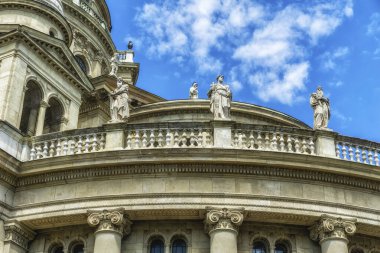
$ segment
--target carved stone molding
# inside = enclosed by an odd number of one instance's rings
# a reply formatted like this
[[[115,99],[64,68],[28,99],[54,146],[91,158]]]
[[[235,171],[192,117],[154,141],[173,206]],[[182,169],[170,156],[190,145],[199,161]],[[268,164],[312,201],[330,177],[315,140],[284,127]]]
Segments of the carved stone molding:
[[[125,235],[130,233],[130,227],[132,223],[128,218],[123,207],[118,209],[98,211],[92,210],[88,210],[88,216],[87,221],[90,226],[97,227],[96,233],[100,232],[109,231],[120,233],[121,235]]]
[[[207,208],[207,211],[205,223],[205,227],[206,231],[210,234],[216,230],[231,230],[234,232],[238,233],[239,227],[242,223],[244,218],[244,209],[233,209],[221,208],[223,209],[217,208]]]
[[[13,243],[23,248],[23,249],[28,250],[28,245],[29,241],[33,240],[35,236],[35,233],[31,230],[20,224],[16,221],[11,221],[13,222],[7,222],[4,227],[5,233],[5,242]]]
[[[310,229],[310,236],[312,240],[321,242],[328,239],[343,239],[348,241],[347,237],[354,234],[356,231],[356,219],[348,219],[338,218],[326,215],[322,215],[320,220],[314,225]]]

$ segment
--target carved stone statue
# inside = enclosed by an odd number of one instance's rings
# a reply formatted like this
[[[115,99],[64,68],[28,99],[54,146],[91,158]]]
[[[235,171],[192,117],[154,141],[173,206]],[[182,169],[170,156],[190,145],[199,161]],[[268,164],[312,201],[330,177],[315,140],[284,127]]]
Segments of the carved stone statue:
[[[117,83],[117,87],[110,95],[110,100],[111,122],[115,123],[116,122],[125,122],[128,120],[129,116],[129,105],[128,86],[119,76]]]
[[[118,67],[119,61],[118,57],[118,53],[115,53],[113,57],[110,59],[111,65],[111,70],[109,74],[111,76],[117,76]]]
[[[316,92],[311,94],[310,101],[311,106],[314,110],[314,129],[327,129],[329,118],[330,120],[330,110],[329,99],[323,96],[323,91],[321,87],[318,87]]]
[[[223,75],[219,75],[216,79],[218,83],[212,83],[210,89],[208,93],[208,97],[210,98],[210,110],[213,114],[214,115],[214,119],[230,119],[230,112],[232,96],[232,92],[230,90],[229,86],[223,83],[224,81],[224,77]]]
[[[197,82],[193,82],[193,83],[190,89],[190,96],[189,94],[190,99],[198,99],[198,86]]]

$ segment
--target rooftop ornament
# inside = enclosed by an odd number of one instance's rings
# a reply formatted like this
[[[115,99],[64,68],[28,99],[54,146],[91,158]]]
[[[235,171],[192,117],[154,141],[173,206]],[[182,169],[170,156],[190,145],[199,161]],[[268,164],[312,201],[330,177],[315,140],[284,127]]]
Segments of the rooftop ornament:
[[[224,83],[224,76],[222,75],[218,75],[216,79],[218,83],[212,83],[209,91],[208,92],[208,96],[210,99],[210,110],[213,114],[215,120],[230,120],[230,111],[231,107],[232,93],[228,85]]]
[[[311,94],[310,100],[310,104],[312,107],[314,111],[314,129],[325,130],[332,131],[328,128],[328,124],[330,117],[330,108],[329,99],[325,97],[324,98],[323,90],[321,86],[318,86],[317,90],[316,92]]]
[[[198,84],[197,82],[193,82],[191,88],[190,86],[189,97],[191,99],[198,99]]]

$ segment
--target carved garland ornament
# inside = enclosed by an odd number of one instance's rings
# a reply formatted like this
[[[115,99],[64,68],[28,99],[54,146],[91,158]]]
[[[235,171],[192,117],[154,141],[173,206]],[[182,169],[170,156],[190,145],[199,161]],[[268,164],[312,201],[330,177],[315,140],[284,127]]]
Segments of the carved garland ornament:
[[[310,228],[310,236],[312,240],[319,241],[320,243],[324,240],[329,239],[341,239],[348,240],[346,236],[353,235],[356,231],[356,219],[346,219],[331,217],[333,216],[323,215],[320,220],[320,221]]]
[[[214,209],[209,209],[206,218],[205,223],[205,227],[207,232],[210,233],[216,230],[231,230],[237,233],[238,231],[239,226],[242,224],[244,217],[243,213],[244,209],[232,210],[227,209],[227,208],[220,209],[212,208]]]
[[[88,211],[88,216],[87,220],[89,225],[97,228],[96,232],[110,231],[119,233],[124,236],[130,232],[130,226],[132,223],[126,216],[124,213],[124,209],[117,209],[115,210],[92,211]]]

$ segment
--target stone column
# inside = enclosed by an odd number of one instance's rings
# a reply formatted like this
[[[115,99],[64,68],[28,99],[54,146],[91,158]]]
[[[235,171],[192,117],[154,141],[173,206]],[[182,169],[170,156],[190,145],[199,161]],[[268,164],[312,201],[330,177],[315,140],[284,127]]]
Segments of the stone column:
[[[321,246],[321,253],[348,253],[348,236],[353,235],[356,231],[356,219],[348,219],[338,218],[326,215],[322,215],[320,220],[316,224],[310,228],[310,236],[312,240],[318,241]]]
[[[210,236],[210,253],[237,253],[237,243],[238,227],[242,224],[244,216],[243,213],[244,209],[229,209],[225,208],[221,209],[217,208],[209,208],[207,214],[205,224],[206,229]]]
[[[88,211],[88,218],[87,220],[90,226],[94,226],[98,228],[95,233],[95,238],[94,249],[93,253],[121,253],[121,240],[124,235],[129,233],[130,229],[131,221],[127,217],[123,208],[119,209],[98,211]]]
[[[45,118],[46,110],[49,106],[48,102],[42,101],[41,102],[39,110],[37,123],[36,132],[36,136],[41,135],[42,135],[43,131]]]
[[[22,225],[16,221],[12,221],[10,222],[6,222],[4,228],[5,232],[4,249],[3,253],[24,253],[28,252],[28,247],[29,241],[30,241],[34,238],[35,234],[34,232]]]

